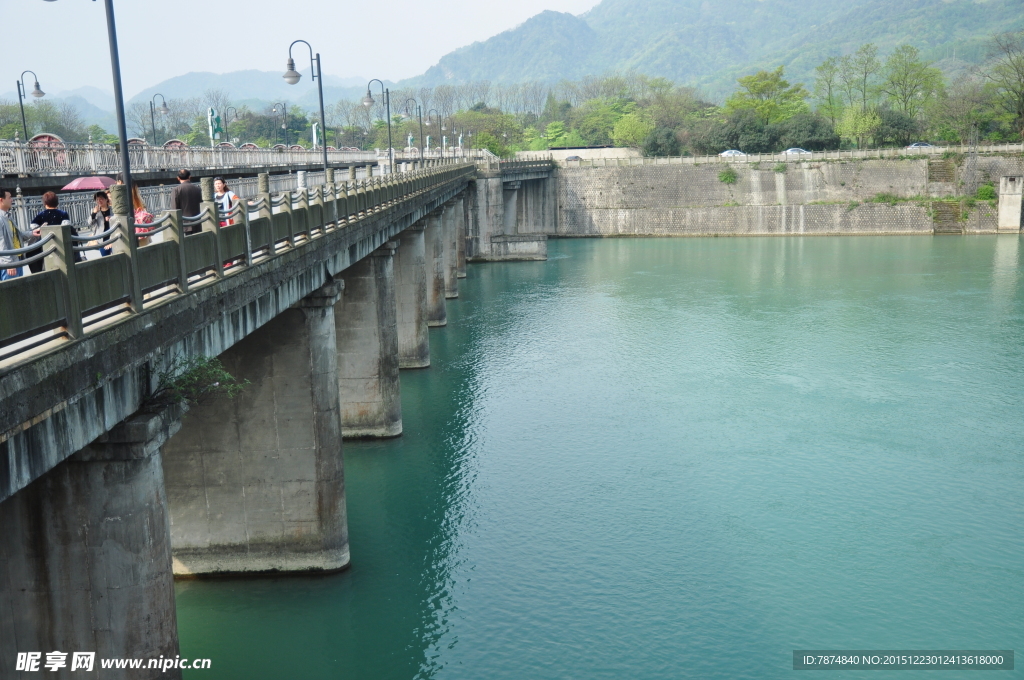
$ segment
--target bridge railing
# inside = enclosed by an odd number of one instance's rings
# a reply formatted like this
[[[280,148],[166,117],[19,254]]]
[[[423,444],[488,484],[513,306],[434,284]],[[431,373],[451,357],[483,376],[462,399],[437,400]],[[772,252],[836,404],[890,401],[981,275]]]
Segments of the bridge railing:
[[[550,160],[510,160],[508,161],[501,161],[499,165],[502,174],[523,174],[533,172],[543,172],[548,171],[553,167],[554,163]]]
[[[523,154],[527,159],[546,158],[564,167],[594,167],[642,165],[700,165],[714,163],[745,164],[807,161],[812,162],[843,160],[896,159],[917,158],[933,159],[947,157],[954,154],[969,154],[972,148],[962,145],[907,148],[902,147],[894,148],[837,150],[796,153],[753,153],[736,156],[722,156],[716,155],[659,157],[627,156],[612,158],[585,158],[578,160],[558,160],[543,152],[532,154]],[[1024,153],[1024,143],[979,145],[976,149],[978,154]]]
[[[162,171],[184,168],[195,170],[212,169],[269,167],[321,164],[323,156],[320,149],[282,148],[166,146],[161,147],[144,144],[129,144],[129,158],[133,172]],[[0,141],[0,174],[45,175],[115,174],[121,170],[119,152],[115,146],[104,144],[88,144],[53,141],[34,141],[24,142]],[[387,158],[386,150],[360,151],[327,150],[328,162],[332,164],[363,163],[379,163]],[[406,150],[395,150],[395,161],[442,160],[441,151],[427,151],[421,160],[419,149],[411,148]],[[447,151],[444,158],[487,159],[495,156],[485,149],[466,149],[454,148]]]
[[[279,192],[264,191],[246,199],[226,214],[219,211],[206,186],[202,214],[185,219],[178,210],[163,212],[152,224],[134,225],[128,215],[125,191],[115,188],[112,227],[104,233],[86,233],[70,225],[43,227],[43,240],[16,251],[0,251],[0,257],[29,258],[0,265],[0,269],[15,264],[27,274],[31,258],[45,263],[43,272],[0,281],[0,366],[88,334],[129,315],[142,313],[171,297],[185,295],[307,244],[439,186],[468,179],[476,171],[472,163],[450,162],[424,168],[358,180],[347,180]]]

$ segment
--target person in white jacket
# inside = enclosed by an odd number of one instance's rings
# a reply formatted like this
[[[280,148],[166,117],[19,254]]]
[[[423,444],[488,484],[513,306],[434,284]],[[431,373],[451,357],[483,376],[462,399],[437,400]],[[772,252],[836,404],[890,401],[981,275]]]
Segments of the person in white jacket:
[[[39,235],[39,230],[22,230],[10,219],[9,212],[12,206],[13,198],[10,190],[0,187],[0,251],[8,251],[18,249],[28,244],[32,237]],[[19,255],[0,255],[0,281],[21,276],[21,266],[12,266],[19,262]]]

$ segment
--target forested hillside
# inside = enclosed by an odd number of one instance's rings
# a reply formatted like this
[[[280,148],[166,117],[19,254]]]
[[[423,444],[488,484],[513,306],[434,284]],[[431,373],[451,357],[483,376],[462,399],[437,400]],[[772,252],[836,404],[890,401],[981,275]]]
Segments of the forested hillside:
[[[783,66],[792,81],[809,82],[815,66],[828,56],[851,52],[863,43],[872,42],[885,52],[903,43],[917,47],[925,58],[951,65],[954,52],[959,60],[980,61],[985,41],[994,33],[1024,29],[1024,6],[1020,0],[849,0],[839,3],[805,0],[605,0],[581,17],[547,11],[512,29],[490,39],[454,51],[420,77],[404,81],[406,85],[433,85],[485,80],[495,82],[554,81],[630,70],[700,87],[710,98],[721,99],[732,90],[737,76],[764,68]]]

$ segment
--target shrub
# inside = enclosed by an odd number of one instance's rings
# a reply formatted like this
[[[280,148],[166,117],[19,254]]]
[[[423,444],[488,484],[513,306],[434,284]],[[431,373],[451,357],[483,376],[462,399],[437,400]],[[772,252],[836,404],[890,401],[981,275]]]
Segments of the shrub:
[[[997,194],[994,185],[991,183],[987,183],[978,187],[976,195],[976,198],[980,200],[993,200],[997,198]]]
[[[727,185],[732,185],[736,183],[738,179],[738,176],[736,172],[733,168],[728,168],[718,173],[718,180]]]
[[[165,371],[158,374],[158,387],[146,401],[146,406],[150,408],[181,403],[195,405],[205,398],[217,394],[223,394],[231,398],[237,396],[243,388],[249,385],[249,380],[239,381],[226,371],[218,357],[199,356],[195,357],[183,357],[179,356],[172,361]]]
[[[780,162],[773,167],[773,171],[776,173],[786,173],[788,169],[788,165],[786,163]]]
[[[869,202],[880,203],[886,203],[890,205],[895,206],[900,199],[895,194],[889,193],[880,193],[869,199]]]

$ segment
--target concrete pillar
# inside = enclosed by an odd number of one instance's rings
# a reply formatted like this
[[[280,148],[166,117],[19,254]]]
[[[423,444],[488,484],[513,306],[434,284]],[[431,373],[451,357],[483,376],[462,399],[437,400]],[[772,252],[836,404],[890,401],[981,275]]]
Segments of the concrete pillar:
[[[178,425],[176,408],[173,413],[134,415],[0,505],[0,676],[7,678],[78,678],[83,676],[122,679],[182,678],[180,669],[100,670],[100,659],[119,657],[155,659],[176,657],[178,642],[166,498],[160,448]],[[38,672],[15,673],[18,652],[42,652]],[[95,652],[93,673],[71,672],[74,652]],[[66,652],[66,667],[56,672],[45,670],[46,652]]]
[[[475,183],[474,208],[476,214],[474,216],[476,231],[472,238],[474,252],[470,255],[468,259],[488,260],[491,255],[491,236],[504,235],[505,223],[504,212],[505,204],[501,179],[500,175],[495,177],[478,177]]]
[[[426,218],[424,232],[425,263],[426,269],[427,315],[427,326],[432,327],[438,327],[445,326],[447,321],[446,315],[445,252],[445,242],[443,209],[434,212]]]
[[[998,231],[1019,232],[1022,225],[1022,200],[1024,185],[1024,176],[1004,176],[1000,178],[998,214]]]
[[[504,207],[502,218],[502,227],[501,234],[508,235],[517,233],[518,211],[518,205],[520,182],[512,182],[504,185],[502,193],[503,197]]]
[[[421,368],[429,366],[430,362],[427,316],[427,276],[425,254],[424,220],[401,232],[399,246],[395,253],[394,261],[399,363],[400,368]]]
[[[442,232],[444,243],[444,297],[449,299],[458,298],[458,281],[457,277],[458,255],[458,218],[462,211],[461,206],[458,200],[451,200],[445,204],[445,208],[442,217]]]
[[[192,409],[184,418],[182,429],[164,448],[164,467],[170,510],[174,572],[178,575],[280,571],[289,572],[335,571],[349,565],[349,553],[342,450],[336,335],[334,308],[342,286],[332,282],[271,321],[220,355],[224,366],[234,376],[251,382],[235,399],[214,398]]]
[[[342,429],[343,437],[394,437],[402,433],[394,263],[393,255],[398,243],[389,242],[344,272],[345,286],[343,295],[335,308]]]
[[[467,193],[463,192],[457,200],[455,212],[456,226],[456,274],[457,278],[466,278],[467,241],[468,203]]]

